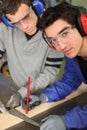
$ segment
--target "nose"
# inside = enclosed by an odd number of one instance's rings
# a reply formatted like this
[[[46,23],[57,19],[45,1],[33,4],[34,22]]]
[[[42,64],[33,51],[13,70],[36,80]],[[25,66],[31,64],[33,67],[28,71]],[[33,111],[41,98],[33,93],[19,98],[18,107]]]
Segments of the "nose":
[[[22,28],[26,29],[28,26],[28,25],[23,19],[22,21],[21,19],[20,24],[22,27]]]
[[[63,42],[58,40],[58,44],[60,47],[62,51],[64,48],[66,48],[66,45],[68,45]]]

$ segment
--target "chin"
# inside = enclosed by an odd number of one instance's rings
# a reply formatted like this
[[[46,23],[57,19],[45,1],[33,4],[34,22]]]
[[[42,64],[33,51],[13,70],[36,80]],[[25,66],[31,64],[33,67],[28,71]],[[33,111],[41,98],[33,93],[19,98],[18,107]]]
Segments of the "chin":
[[[71,58],[75,58],[77,56],[75,55],[66,55],[66,57]]]
[[[25,32],[29,35],[34,35],[36,32],[36,30],[35,30],[31,32]]]

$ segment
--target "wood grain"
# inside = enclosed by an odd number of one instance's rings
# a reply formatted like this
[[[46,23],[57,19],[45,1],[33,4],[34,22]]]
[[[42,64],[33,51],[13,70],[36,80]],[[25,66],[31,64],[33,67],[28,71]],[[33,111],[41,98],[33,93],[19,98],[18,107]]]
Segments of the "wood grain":
[[[87,92],[87,85],[82,84],[77,90],[73,92],[63,100],[57,102],[49,103],[44,103],[34,108],[34,109],[28,112],[30,113],[25,115],[29,117],[30,117],[30,118],[35,116],[41,113],[50,109],[67,101],[74,98],[75,97],[76,97],[81,94],[85,92]],[[0,130],[4,130],[19,123],[23,121],[24,120],[22,120],[17,117],[11,115],[7,113],[1,113],[0,116]],[[25,114],[25,111],[20,107],[19,107],[16,109]]]

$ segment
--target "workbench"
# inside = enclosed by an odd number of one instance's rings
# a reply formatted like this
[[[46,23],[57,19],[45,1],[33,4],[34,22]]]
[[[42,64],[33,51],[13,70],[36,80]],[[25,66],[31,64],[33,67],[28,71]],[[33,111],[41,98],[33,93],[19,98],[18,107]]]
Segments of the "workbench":
[[[41,119],[50,114],[56,114],[60,115],[65,113],[67,111],[71,109],[75,106],[79,104],[80,106],[84,106],[82,105],[87,104],[87,99],[86,101],[87,97],[87,92],[83,94],[81,94],[81,95],[74,98],[61,104],[62,105],[57,105],[57,106],[53,108],[48,111],[46,111],[42,113],[37,115],[38,116],[36,116],[32,118],[38,122],[40,122]],[[5,130],[41,130],[37,127],[35,127],[27,123],[23,122],[20,123]],[[83,129],[86,130],[87,130],[87,129]]]
[[[82,106],[86,104],[87,104],[87,86],[83,84],[77,89],[77,90],[73,92],[63,100],[57,102],[51,103],[44,103],[34,108],[33,110],[29,111],[29,112],[27,116],[33,119],[39,123],[40,123],[41,119],[42,119],[48,115],[51,114],[55,115],[56,114],[60,115],[65,113],[65,112],[70,110],[74,107],[78,105]],[[28,123],[27,123],[20,119],[9,114],[4,114],[0,113],[0,130],[41,130],[37,127],[33,126]],[[4,75],[0,75],[0,100],[4,102],[2,103],[6,103],[11,95],[13,93],[10,90],[10,79],[8,79],[4,77],[2,76]],[[24,115],[25,113],[25,111],[20,107],[16,108],[23,113]]]

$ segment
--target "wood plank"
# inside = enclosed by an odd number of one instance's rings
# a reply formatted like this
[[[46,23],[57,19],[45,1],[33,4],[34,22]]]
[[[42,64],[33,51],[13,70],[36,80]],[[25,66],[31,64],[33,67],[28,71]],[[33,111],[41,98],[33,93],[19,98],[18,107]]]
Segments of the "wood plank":
[[[34,108],[33,110],[29,111],[30,112],[26,115],[29,117],[33,117],[41,113],[50,109],[67,101],[74,98],[75,97],[76,97],[81,94],[85,92],[87,92],[87,85],[82,84],[77,90],[73,92],[63,100],[57,102],[49,103],[44,103]],[[20,119],[16,117],[6,113],[1,113],[0,116],[0,130],[4,130],[19,123],[23,121],[23,120]],[[25,114],[25,111],[20,107],[19,107],[16,109]]]

